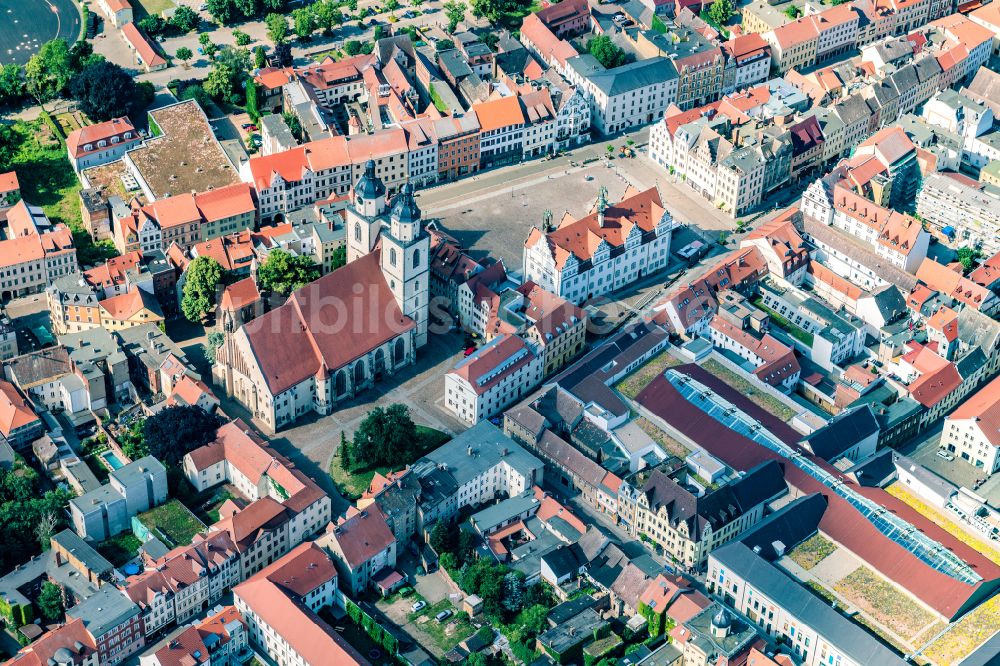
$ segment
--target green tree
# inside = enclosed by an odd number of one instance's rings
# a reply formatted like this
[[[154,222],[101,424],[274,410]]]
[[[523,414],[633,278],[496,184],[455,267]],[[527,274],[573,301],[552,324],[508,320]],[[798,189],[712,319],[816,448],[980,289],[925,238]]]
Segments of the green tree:
[[[263,0],[263,5],[264,9],[270,12],[277,13],[284,12],[286,5],[286,0]]]
[[[136,26],[148,35],[154,37],[163,32],[167,24],[166,20],[162,16],[155,14],[145,16],[136,22]]]
[[[215,21],[221,25],[227,25],[235,21],[240,14],[237,8],[234,0],[206,0],[208,12],[211,14]]]
[[[259,16],[261,11],[262,6],[260,0],[235,0],[236,9],[245,17],[249,19],[255,18]]]
[[[303,255],[293,255],[281,249],[271,251],[266,260],[259,267],[257,273],[258,285],[265,290],[269,290],[282,295],[287,295],[317,279],[321,275],[318,266],[309,258]]]
[[[360,54],[362,49],[362,43],[356,40],[348,40],[344,45],[344,49],[345,53],[349,56],[354,56]]]
[[[148,448],[144,440],[143,431],[144,421],[134,421],[118,438],[118,442],[126,456],[134,460],[141,458],[149,454]]]
[[[477,652],[473,652],[465,659],[464,666],[487,666],[487,660],[485,656],[481,653]]]
[[[74,72],[72,67],[69,48],[65,40],[58,38],[44,43],[38,53],[31,57],[25,67],[26,91],[42,105],[58,96],[67,86]]]
[[[292,11],[292,21],[295,34],[302,40],[308,40],[316,28],[315,18],[311,7],[302,7]]]
[[[346,257],[346,246],[341,245],[334,249],[331,259],[332,270],[335,270],[347,264]]]
[[[216,290],[222,278],[223,270],[220,264],[215,260],[206,256],[201,256],[194,259],[188,267],[183,288],[181,307],[183,314],[189,321],[198,322],[214,309],[216,304]]]
[[[355,432],[353,440],[353,449],[355,457],[358,461],[368,466],[409,464],[413,460],[417,440],[416,427],[409,415],[406,405],[394,404],[385,409],[377,407],[368,413]]]
[[[220,100],[231,101],[235,93],[234,82],[237,74],[228,63],[214,62],[211,71],[210,71],[203,84],[205,91],[214,98]]]
[[[188,61],[194,56],[190,48],[181,46],[183,47],[178,48],[176,53],[176,57],[184,63],[185,69],[188,65]]]
[[[377,25],[373,32],[373,41],[376,42],[383,38],[385,35],[385,28],[381,25]]]
[[[475,16],[479,18],[485,18],[492,23],[498,23],[508,9],[508,3],[504,0],[471,0],[470,8]]]
[[[357,12],[358,6],[358,0],[348,0],[347,4],[349,11],[353,13]]]
[[[25,89],[24,70],[20,65],[11,63],[0,66],[0,106],[6,106],[14,104],[21,100],[24,96],[26,91]]]
[[[246,94],[246,110],[249,116],[254,123],[258,121],[261,115],[259,109],[259,93],[256,82],[252,79],[247,79],[245,92]]]
[[[211,43],[211,35],[207,33],[201,33],[198,38],[199,44],[203,47]]]
[[[972,271],[976,264],[982,253],[980,250],[966,246],[963,246],[957,250],[957,259],[962,264],[964,273],[968,273]]]
[[[78,102],[82,111],[94,121],[101,122],[128,115],[137,115],[145,108],[143,96],[138,90],[136,81],[131,75],[119,66],[107,61],[101,61],[89,65],[71,79],[68,87],[70,95]]]
[[[383,6],[384,10],[392,14],[397,10],[400,6],[399,0],[385,0]]]
[[[277,45],[283,43],[287,37],[288,33],[288,23],[285,16],[277,14],[269,14],[265,19],[265,23],[267,27],[267,33],[272,42]]]
[[[293,112],[284,112],[282,115],[283,119],[294,137],[300,140],[303,138],[301,123],[298,117]]]
[[[178,405],[166,408],[146,418],[142,430],[144,443],[149,454],[154,456],[169,467],[176,467],[185,454],[211,441],[222,422],[220,417],[206,412],[199,407],[187,405]]]
[[[85,40],[79,40],[72,45],[69,50],[70,62],[70,66],[73,73],[78,72],[85,67],[96,62],[100,62],[105,60],[104,56],[93,53],[93,45],[89,42]]]
[[[605,68],[610,69],[621,66],[627,63],[628,59],[627,55],[624,50],[619,47],[606,35],[602,35],[591,39],[587,42],[587,51],[596,58]]]
[[[341,468],[349,472],[353,470],[354,464],[354,459],[351,441],[347,439],[344,431],[340,431],[340,442],[338,450]]]
[[[448,23],[448,32],[453,34],[456,30],[459,23],[465,19],[466,5],[462,0],[448,0],[443,6]]]
[[[714,0],[708,12],[709,17],[718,27],[724,27],[731,17],[735,12],[735,6],[732,0]]]
[[[47,622],[55,622],[63,619],[65,610],[61,588],[57,585],[49,581],[45,581],[42,585],[39,595],[36,602],[41,617]]]
[[[452,521],[438,520],[432,529],[429,542],[432,548],[440,555],[444,553],[449,553],[456,554],[458,545],[458,526]]]
[[[219,347],[221,347],[225,339],[223,332],[214,331],[209,333],[203,346],[203,351],[206,359],[209,363],[214,365],[216,361],[216,354]]]
[[[336,26],[340,24],[342,15],[338,4],[331,0],[322,0],[313,5],[313,9],[317,24],[327,35]]]
[[[179,4],[168,22],[178,31],[186,34],[194,31],[199,27],[201,20],[199,15],[192,9],[186,5]]]
[[[246,33],[242,31],[238,30],[233,30],[233,35],[235,42],[237,46],[245,46],[251,43],[251,37]]]
[[[516,624],[522,627],[524,632],[530,636],[536,636],[547,628],[547,620],[549,609],[547,606],[540,604],[535,604],[526,608],[519,613],[515,621]]]
[[[266,51],[265,47],[261,45],[256,47],[253,52],[254,56],[254,68],[259,69],[266,67]]]

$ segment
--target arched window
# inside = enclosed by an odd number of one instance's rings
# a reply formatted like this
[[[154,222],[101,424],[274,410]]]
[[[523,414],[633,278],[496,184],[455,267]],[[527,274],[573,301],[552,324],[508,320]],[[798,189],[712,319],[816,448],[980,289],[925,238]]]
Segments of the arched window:
[[[356,223],[354,232],[355,240],[359,242],[361,241],[361,227],[360,223]]]
[[[365,371],[363,362],[359,360],[354,367],[354,383],[356,388],[364,382],[365,378]]]
[[[415,249],[413,254],[413,258],[412,263],[413,268],[418,268],[420,264],[420,249]]]
[[[397,262],[397,256],[395,248],[390,248],[389,257],[390,261],[390,265],[396,266]]]
[[[396,366],[404,361],[405,353],[405,345],[402,338],[397,338],[395,341],[393,351],[393,361]]]
[[[345,370],[339,370],[335,379],[335,395],[340,396],[347,392],[347,376]]]

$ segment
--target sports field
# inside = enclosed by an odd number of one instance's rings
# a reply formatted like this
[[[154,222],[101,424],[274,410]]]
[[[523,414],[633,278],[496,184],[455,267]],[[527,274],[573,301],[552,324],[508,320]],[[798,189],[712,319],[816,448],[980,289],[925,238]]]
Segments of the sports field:
[[[81,33],[81,20],[79,10],[72,0],[0,0],[0,63],[13,63],[24,64],[36,52],[44,42],[62,36],[69,43],[75,42]]]

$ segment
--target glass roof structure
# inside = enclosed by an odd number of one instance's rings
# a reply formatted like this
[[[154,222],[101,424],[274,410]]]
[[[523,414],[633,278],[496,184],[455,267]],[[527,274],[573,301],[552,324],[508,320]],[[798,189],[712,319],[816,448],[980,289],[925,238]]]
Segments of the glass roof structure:
[[[858,493],[847,484],[777,438],[761,424],[699,382],[674,370],[668,370],[664,375],[686,400],[728,428],[782,456],[848,502],[884,535],[905,548],[929,566],[963,583],[974,585],[983,579],[969,565],[941,544],[921,532],[912,524],[900,518],[872,500]]]

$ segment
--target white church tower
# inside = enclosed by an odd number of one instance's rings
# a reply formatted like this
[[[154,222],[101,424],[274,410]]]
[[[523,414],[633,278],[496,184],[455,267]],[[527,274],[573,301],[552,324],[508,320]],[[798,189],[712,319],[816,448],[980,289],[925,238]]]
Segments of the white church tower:
[[[402,312],[416,323],[414,346],[420,348],[426,344],[428,335],[429,289],[429,236],[423,227],[421,213],[414,199],[412,186],[406,183],[396,197],[390,212],[386,200],[386,187],[376,175],[374,162],[370,161],[366,164],[365,173],[353,189],[351,205],[347,207],[347,261],[351,262],[372,252],[381,240],[380,261],[382,273]]]
[[[374,162],[370,160],[366,163],[364,174],[355,185],[351,194],[352,202],[346,209],[347,217],[347,263],[351,262],[370,253],[376,245],[382,226],[388,222],[386,215],[388,208],[386,197],[386,189],[383,183],[376,175]]]
[[[388,229],[382,229],[381,267],[390,287],[403,313],[416,323],[416,347],[421,348],[427,341],[429,298],[429,237],[422,225],[421,212],[414,201],[412,184],[405,183],[393,204]]]

